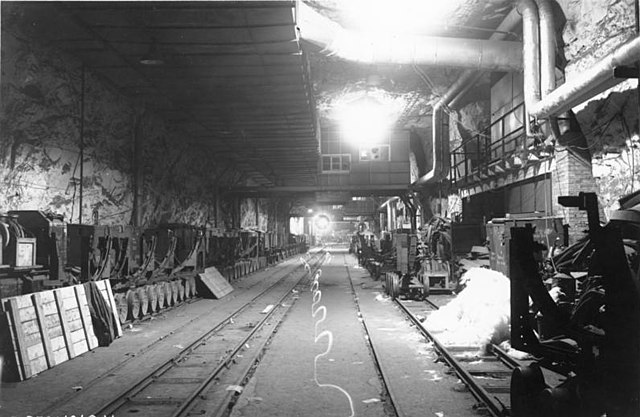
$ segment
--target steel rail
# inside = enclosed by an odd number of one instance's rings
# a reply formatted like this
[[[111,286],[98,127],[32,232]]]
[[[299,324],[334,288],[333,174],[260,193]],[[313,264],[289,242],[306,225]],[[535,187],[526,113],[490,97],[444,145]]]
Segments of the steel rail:
[[[228,315],[215,326],[178,353],[160,365],[139,381],[119,394],[111,401],[104,405],[96,412],[92,415],[115,415],[114,412],[128,402],[134,396],[153,383],[156,379],[174,366],[200,346],[211,336],[229,324],[232,318],[254,304],[257,299],[261,297],[283,281],[284,279],[300,268],[296,268],[279,280],[262,291],[242,306]]]
[[[507,354],[507,352],[497,345],[491,343],[490,347],[490,351],[505,365],[512,370],[522,365],[519,362]]]
[[[118,363],[102,372],[100,375],[96,375],[93,380],[86,384],[84,384],[84,391],[98,383],[104,377],[122,368],[130,362],[134,360],[140,355],[145,353],[153,349],[159,344],[163,342],[165,338],[159,338],[143,348],[134,355],[130,356]],[[54,415],[55,410],[62,405],[72,400],[74,397],[78,396],[81,391],[75,391],[59,398],[37,413],[37,415]],[[184,327],[200,319],[206,315],[210,315],[210,311],[209,311],[194,317],[184,323],[181,327]],[[192,298],[183,301],[178,305],[192,304],[201,300],[198,298]],[[299,265],[289,272],[287,272],[283,278],[290,275],[302,267],[303,266]],[[248,287],[249,289],[255,287],[257,284]],[[161,312],[170,311],[171,310],[167,309]],[[172,309],[176,307],[172,305]]]
[[[275,324],[271,334],[262,341],[256,351],[256,353],[250,360],[243,372],[240,381],[244,381],[252,372],[255,364],[260,360],[264,353],[266,346],[272,339],[287,313],[293,307],[293,303],[286,308],[286,309],[281,320]],[[232,400],[235,395],[232,391],[228,391],[221,402],[217,405],[216,410],[212,413],[208,413],[207,416],[212,417],[222,417],[227,416],[232,407]],[[306,276],[306,278],[313,277],[316,272],[320,267],[318,263]],[[292,288],[298,286],[305,277],[304,275]],[[281,304],[287,298],[284,297],[279,304]],[[286,295],[289,296],[292,290]]]
[[[358,316],[361,318],[360,323],[362,324],[366,337],[367,343],[371,352],[377,370],[385,390],[389,399],[389,402],[393,409],[396,416],[402,417],[406,414],[401,413],[397,405],[395,404],[399,404],[395,396],[390,388],[391,384],[385,376],[381,366],[380,360],[373,345],[371,336],[363,316],[362,316],[359,303],[358,298],[348,266],[346,264],[345,267],[347,274]]]
[[[426,337],[431,341],[447,363],[451,366],[476,398],[483,402],[494,417],[504,417],[509,415],[508,410],[486,390],[476,382],[472,375],[452,356],[445,346],[440,343],[407,308],[396,298],[395,302],[405,313],[409,318]]]
[[[251,373],[255,365],[263,356],[267,346],[272,339],[282,321],[282,319],[277,323],[275,325],[268,337],[265,337],[256,350],[256,354],[251,358],[248,364],[243,371],[239,383],[235,385],[241,385]],[[222,400],[217,406],[215,411],[206,415],[210,417],[222,417],[227,416],[232,407],[233,397],[236,395],[234,390],[229,390]],[[283,319],[293,306],[293,303],[287,307],[283,315]],[[187,413],[180,415],[190,415],[192,408],[189,408]]]
[[[424,301],[431,306],[436,310],[440,309],[438,308],[440,307],[427,298],[425,298]]]
[[[307,275],[305,274],[292,285],[288,289],[271,310],[256,324],[248,335],[244,337],[226,357],[205,379],[182,403],[179,408],[173,412],[172,417],[176,417],[183,416],[190,408],[194,401],[210,384],[218,375],[234,358],[237,354],[247,343],[263,326],[281,306],[284,300],[290,296],[292,291]],[[326,255],[322,255],[315,267],[314,272],[318,269]]]

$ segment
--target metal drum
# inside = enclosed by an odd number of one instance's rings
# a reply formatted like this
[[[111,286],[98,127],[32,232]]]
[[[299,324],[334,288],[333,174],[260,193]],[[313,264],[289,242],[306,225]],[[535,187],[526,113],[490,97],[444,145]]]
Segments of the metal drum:
[[[140,316],[140,307],[141,301],[138,294],[136,290],[128,290],[125,295],[129,313],[129,317],[133,320],[137,320]]]
[[[172,305],[176,305],[179,301],[179,282],[178,280],[174,280],[170,282],[170,283],[172,295],[171,294],[172,300]]]
[[[183,281],[184,291],[184,297],[187,299],[192,297],[191,290],[192,292],[191,286],[191,282],[189,278],[187,278]]]
[[[123,324],[127,321],[128,317],[128,310],[127,301],[124,293],[115,293],[114,296],[114,300],[117,308],[118,316],[120,323]]]
[[[196,277],[194,276],[189,278],[191,290],[191,297],[195,297],[197,296],[197,292]]]
[[[186,295],[185,286],[186,280],[182,279],[181,279],[177,281],[178,289],[178,297],[179,301],[183,301],[187,298]]]
[[[165,296],[164,283],[161,282],[154,285],[157,296],[158,304],[157,303],[158,309],[156,310],[160,311],[165,307],[166,303]]]
[[[140,287],[135,290],[140,301],[140,316],[141,318],[147,315],[148,314],[149,306],[149,301],[147,292],[145,287]]]
[[[166,307],[170,307],[170,306],[174,305],[173,294],[173,290],[172,286],[170,282],[163,282],[163,287]]]
[[[159,310],[158,303],[157,285],[153,284],[151,285],[146,285],[144,288],[147,294],[148,304],[148,311],[150,314],[155,312]]]

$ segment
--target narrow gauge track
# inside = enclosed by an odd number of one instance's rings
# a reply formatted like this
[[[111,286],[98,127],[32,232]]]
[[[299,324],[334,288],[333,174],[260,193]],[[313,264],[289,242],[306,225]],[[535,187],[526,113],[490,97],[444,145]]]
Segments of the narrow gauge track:
[[[365,320],[363,319],[358,299],[358,295],[354,286],[349,267],[345,264],[345,270],[348,278],[351,291],[358,316],[361,318],[360,323],[362,324],[364,332],[366,336],[365,338],[372,357],[374,365],[384,391],[382,396],[386,398],[386,404],[388,404],[388,408],[384,408],[388,414],[399,417],[403,417],[406,415],[400,411],[399,407],[397,407],[398,401],[390,387],[390,383],[387,378],[386,378],[381,366],[379,357],[373,344],[371,336]]]
[[[129,356],[111,367],[98,374],[88,383],[84,384],[84,391],[113,374],[117,371],[124,368],[131,362],[143,355],[161,347],[165,342],[165,338],[158,338],[150,343],[139,351],[134,355]],[[298,271],[303,268],[303,264],[293,264],[295,265],[278,280],[261,291],[246,304],[235,310],[217,324],[216,328],[224,327],[229,321],[233,321],[234,317],[275,287]],[[82,391],[76,391],[57,399],[54,403],[50,404],[43,410],[38,413],[38,415],[55,415],[55,411],[69,402],[74,398],[82,394]],[[206,312],[190,319],[180,327],[182,329],[194,322],[201,320],[211,312]],[[183,352],[189,349],[189,346],[164,364],[176,362]],[[319,253],[312,253],[313,258],[309,263],[319,263],[321,255]],[[262,284],[262,280],[243,289],[249,290]],[[195,303],[202,299],[193,298],[182,303]],[[174,329],[171,333],[178,333],[180,329]],[[157,313],[164,313],[168,310],[166,310]],[[101,407],[106,410],[106,405]],[[207,337],[204,334],[201,339]],[[121,396],[127,394],[122,392]],[[95,412],[94,415],[100,415]]]
[[[394,302],[424,336],[433,343],[434,347],[445,361],[469,389],[476,399],[481,402],[492,415],[496,417],[510,416],[510,380],[513,369],[523,364],[507,355],[505,351],[496,345],[490,345],[488,352],[480,354],[478,346],[467,346],[443,345],[423,324],[421,320],[416,314],[418,309],[423,314],[425,306],[433,312],[439,307],[432,302],[423,303],[419,302],[408,302],[396,298]]]
[[[131,414],[161,416],[184,416],[190,414],[192,410],[197,414],[202,414],[206,410],[196,411],[199,402],[207,398],[203,394],[213,387],[222,374],[235,360],[243,349],[253,344],[255,335],[268,324],[267,333],[272,334],[278,328],[279,320],[269,320],[278,317],[282,319],[292,303],[284,304],[285,300],[292,298],[294,288],[309,275],[305,274],[293,283],[283,278],[257,295],[249,302],[238,309],[172,358],[161,365],[92,414],[97,415],[126,415]],[[264,337],[261,344],[256,341],[255,345],[261,346],[251,362],[257,361],[264,345],[268,342],[269,337]],[[316,256],[312,263],[316,269],[324,260],[324,254]],[[217,414],[223,415],[227,405],[220,405]],[[211,344],[213,336],[219,336]],[[231,400],[229,395],[226,400]]]

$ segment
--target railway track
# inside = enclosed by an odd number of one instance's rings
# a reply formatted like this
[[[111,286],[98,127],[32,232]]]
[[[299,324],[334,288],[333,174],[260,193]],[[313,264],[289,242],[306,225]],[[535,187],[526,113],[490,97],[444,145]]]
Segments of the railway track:
[[[121,415],[133,413],[146,416],[179,416],[186,415],[207,397],[203,395],[214,384],[222,380],[222,375],[241,359],[252,358],[257,360],[269,338],[295,300],[295,289],[307,275],[300,276],[295,273],[303,268],[301,264],[294,267],[273,283],[262,290],[250,300],[230,313],[193,342],[149,373],[111,399],[98,406],[93,415]],[[41,415],[57,415],[56,410],[60,409],[76,395],[71,394],[49,406]],[[86,388],[127,365],[135,357],[131,356],[95,378]],[[134,355],[139,357],[161,347],[165,341],[159,338]],[[316,268],[324,259],[324,252],[316,252],[308,262]],[[233,401],[233,390],[224,392],[227,402]],[[206,313],[189,320],[187,324],[204,319]],[[218,415],[222,415],[225,407],[219,407]],[[243,375],[250,371],[250,366]],[[226,373],[233,378],[233,373]],[[257,283],[247,289],[261,284]],[[223,402],[217,401],[218,406]]]
[[[207,396],[209,391],[214,391],[213,397],[223,396],[223,402],[213,400],[218,405],[214,415],[225,415],[236,393],[241,391],[240,384],[245,380],[253,365],[259,358],[267,343],[294,302],[294,290],[307,275],[293,280],[284,279],[280,280],[260,293],[173,357],[142,378],[133,386],[126,389],[94,413],[94,415],[126,415],[131,414],[161,416],[185,416],[191,413],[201,414],[210,408],[202,403],[212,402],[212,398]],[[221,387],[218,381],[224,378],[223,374],[239,358],[246,356],[250,357],[249,366],[235,376],[236,383]],[[313,263],[316,267],[324,260],[324,255],[316,257]]]
[[[385,409],[387,415],[392,416],[403,417],[405,416],[397,405],[399,404],[398,400],[394,394],[391,384],[387,377],[386,377],[380,362],[380,358],[372,341],[372,338],[365,319],[361,319],[360,321],[363,327],[363,330],[366,336],[365,339],[374,363],[383,391],[381,396],[386,404]],[[358,316],[362,318],[358,295],[354,286],[349,268],[345,263],[345,268],[354,302]]]
[[[422,335],[432,343],[439,355],[458,376],[474,396],[491,415],[497,417],[509,416],[509,398],[510,378],[513,370],[521,364],[507,355],[501,348],[495,345],[491,345],[489,352],[480,354],[478,346],[446,346],[438,341],[437,337],[424,327],[423,322],[428,313],[436,310],[455,296],[432,296],[436,301],[429,299],[421,301],[402,300],[394,297],[394,302],[415,326]],[[385,375],[367,326],[366,320],[361,320],[371,354],[384,390],[385,403],[389,405],[385,410],[390,415],[401,417],[406,415],[402,410],[398,399],[394,393],[394,388],[391,381]],[[359,313],[358,297],[347,267],[347,272],[356,308]]]
[[[399,308],[425,337],[432,342],[434,347],[443,360],[448,364],[475,397],[493,417],[504,417],[510,415],[510,385],[511,375],[514,369],[525,364],[512,358],[497,345],[491,344],[485,352],[480,352],[478,346],[445,345],[439,341],[436,335],[423,325],[424,315],[428,315],[429,311],[435,311],[440,303],[428,302],[410,302],[396,298],[394,301]]]

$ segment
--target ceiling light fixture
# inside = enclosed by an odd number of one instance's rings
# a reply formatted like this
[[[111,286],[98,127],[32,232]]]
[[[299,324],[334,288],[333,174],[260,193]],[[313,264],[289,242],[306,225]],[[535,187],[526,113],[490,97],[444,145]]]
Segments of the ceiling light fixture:
[[[446,1],[436,0],[395,0],[392,5],[386,0],[352,0],[343,4],[342,8],[347,27],[366,32],[369,36],[374,33],[385,37],[401,34],[410,35],[430,33],[434,27],[447,21],[461,4],[463,0],[450,0]]]
[[[382,143],[389,133],[390,129],[397,119],[397,112],[394,103],[387,103],[365,92],[365,93],[358,98],[341,104],[337,109],[337,119],[340,124],[343,136],[347,141],[357,146],[364,146]]]
[[[139,62],[143,65],[154,66],[163,65],[165,61],[162,56],[157,40],[153,37],[149,50],[147,54],[143,55]]]

